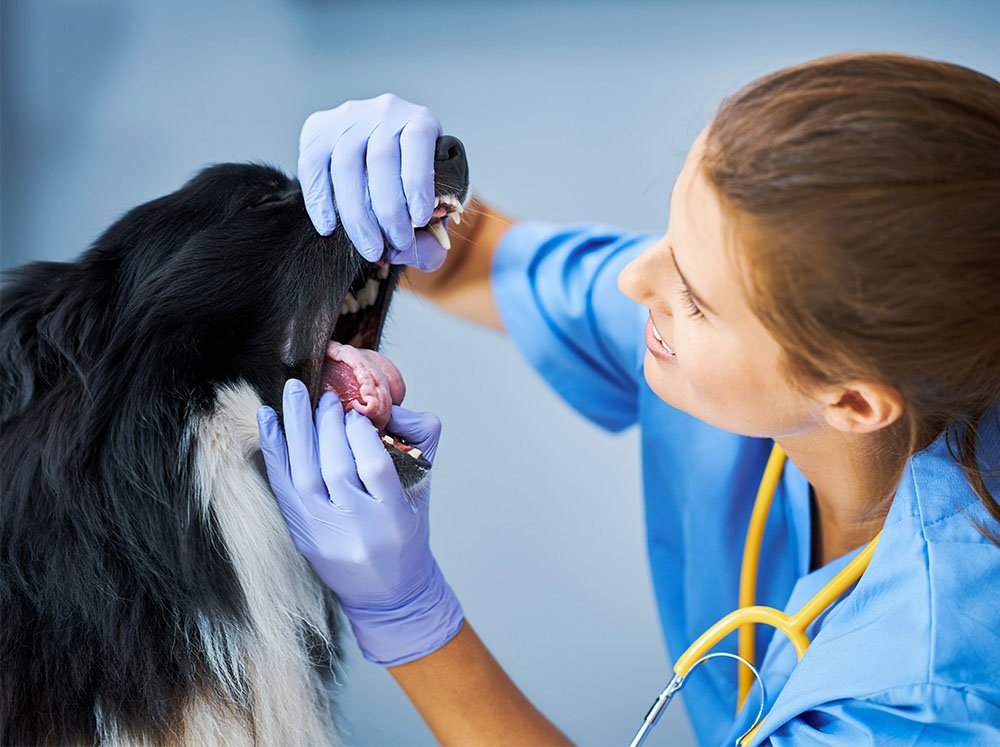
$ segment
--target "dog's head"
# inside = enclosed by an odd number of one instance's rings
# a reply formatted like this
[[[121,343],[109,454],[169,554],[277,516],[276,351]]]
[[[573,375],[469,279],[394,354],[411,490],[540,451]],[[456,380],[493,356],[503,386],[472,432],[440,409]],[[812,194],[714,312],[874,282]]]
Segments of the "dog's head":
[[[390,300],[402,268],[384,261],[368,262],[356,251],[340,224],[330,237],[319,236],[309,220],[298,183],[272,167],[247,164],[221,164],[204,170],[175,192],[131,210],[106,231],[76,264],[35,264],[17,271],[5,292],[2,418],[5,423],[32,402],[51,393],[66,375],[78,376],[101,422],[117,407],[143,408],[142,391],[154,401],[161,395],[191,404],[210,406],[217,388],[242,380],[253,386],[263,402],[280,410],[283,383],[292,376],[305,382],[316,402],[319,397],[326,346],[331,339],[358,347],[377,349]],[[436,215],[461,208],[469,190],[465,151],[457,139],[446,136],[438,139],[435,164]],[[440,217],[425,230],[440,231]],[[99,440],[99,421],[90,435]],[[25,361],[34,351],[38,360]]]
[[[304,711],[254,703],[255,693],[287,698],[315,711],[308,670],[255,689],[255,666],[267,677],[301,659],[327,673],[336,659],[334,602],[292,547],[262,476],[248,460],[257,441],[253,414],[259,400],[279,409],[285,380],[301,378],[318,400],[329,340],[376,349],[400,267],[362,259],[341,227],[325,238],[313,229],[297,183],[270,166],[226,164],[205,169],[177,191],[127,212],[73,263],[37,263],[14,270],[5,280],[0,318],[0,526],[5,572],[0,577],[5,616],[0,646],[0,743],[89,742],[102,732],[108,741],[167,742],[188,726],[184,714],[208,702],[253,720],[257,706],[294,732],[304,725],[283,716]],[[435,163],[435,190],[447,210],[466,199],[468,180],[464,150],[455,138],[440,138]],[[423,475],[405,462],[399,476],[407,487]],[[287,740],[314,743],[323,739],[313,713],[313,737]],[[396,467],[412,458],[391,449]]]

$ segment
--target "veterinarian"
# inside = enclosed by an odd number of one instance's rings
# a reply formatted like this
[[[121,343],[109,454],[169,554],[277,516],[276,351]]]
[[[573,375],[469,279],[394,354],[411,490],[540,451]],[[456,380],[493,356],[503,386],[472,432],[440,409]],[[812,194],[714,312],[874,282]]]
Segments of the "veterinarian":
[[[413,225],[426,225],[433,202],[432,148],[441,126],[428,110],[388,95],[314,114],[303,127],[299,171],[309,212],[321,234],[335,226],[334,208],[359,251],[377,257],[386,238],[395,261],[440,271],[409,276],[418,291],[458,315],[508,332],[545,379],[582,414],[609,431],[641,426],[649,557],[669,652],[678,658],[704,630],[739,606],[764,605],[794,614],[836,577],[847,585],[806,629],[808,649],[761,623],[744,640],[767,688],[763,719],[748,744],[1000,743],[1000,479],[988,469],[1000,465],[1000,82],[961,66],[898,55],[857,54],[814,60],[755,81],[729,98],[694,143],[672,192],[668,233],[659,237],[608,228],[513,222],[488,204],[474,202],[446,252]],[[474,632],[430,551],[426,502],[410,509],[372,424],[327,393],[314,414],[303,386],[292,380],[285,391],[283,428],[267,407],[259,415],[267,472],[297,546],[340,599],[366,658],[387,666],[442,743],[563,744],[567,738],[525,699]],[[756,724],[759,709],[751,697],[737,713],[738,698],[755,684],[752,673],[739,687],[731,667],[705,664],[683,689],[699,744],[730,744]],[[396,408],[389,428],[411,438],[433,462],[441,426],[434,416]],[[764,532],[758,554],[749,547],[741,592],[744,545],[752,515]],[[737,653],[736,634],[712,650]],[[636,703],[637,727],[648,703]]]

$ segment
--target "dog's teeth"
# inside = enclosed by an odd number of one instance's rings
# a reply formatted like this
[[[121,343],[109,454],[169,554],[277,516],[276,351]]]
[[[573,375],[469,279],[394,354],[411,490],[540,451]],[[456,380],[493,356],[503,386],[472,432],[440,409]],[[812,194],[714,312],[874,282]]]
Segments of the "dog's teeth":
[[[457,225],[461,225],[461,210],[459,209],[451,213],[447,216]]]
[[[350,293],[348,293],[344,300],[340,311],[341,315],[355,313],[360,309],[359,301]]]
[[[357,294],[357,299],[361,309],[366,308],[374,304],[379,292],[379,281],[373,278],[367,281],[365,285]]]
[[[427,228],[437,240],[446,251],[451,249],[450,241],[444,224],[438,220],[428,225]]]
[[[377,276],[379,280],[383,280],[387,279],[390,273],[390,264],[386,263],[378,267]]]
[[[365,309],[368,305],[368,289],[367,284],[363,287],[354,293],[359,306],[359,309]]]
[[[350,309],[350,306],[348,302],[346,296],[339,311],[339,315],[342,316],[352,313]]]
[[[442,201],[442,197],[436,197],[435,200],[434,208],[437,209],[440,205]]]

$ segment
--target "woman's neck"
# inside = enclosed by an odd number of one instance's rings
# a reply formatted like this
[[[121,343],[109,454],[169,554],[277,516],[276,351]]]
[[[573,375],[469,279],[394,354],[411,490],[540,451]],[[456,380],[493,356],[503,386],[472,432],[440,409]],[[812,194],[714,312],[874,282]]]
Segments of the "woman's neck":
[[[847,434],[826,428],[777,439],[781,446],[809,482],[814,496],[812,530],[811,565],[813,569],[824,565],[872,539],[881,529],[900,478],[904,460],[872,448],[872,435]]]

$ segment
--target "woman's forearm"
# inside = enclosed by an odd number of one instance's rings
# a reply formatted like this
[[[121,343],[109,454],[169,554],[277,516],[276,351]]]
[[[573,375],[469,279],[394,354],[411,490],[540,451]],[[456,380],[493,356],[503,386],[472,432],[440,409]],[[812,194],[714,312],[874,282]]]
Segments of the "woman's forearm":
[[[567,737],[541,714],[521,692],[499,665],[466,620],[459,633],[440,649],[415,661],[388,668],[390,672],[415,706],[442,745],[571,745]]]
[[[435,272],[425,273],[411,267],[407,269],[403,285],[423,296],[450,313],[460,317],[497,330],[503,330],[503,324],[493,296],[490,280],[492,259],[500,239],[513,222],[510,218],[485,203],[473,198],[467,208],[461,225],[451,225],[448,230],[452,246],[442,267]]]

